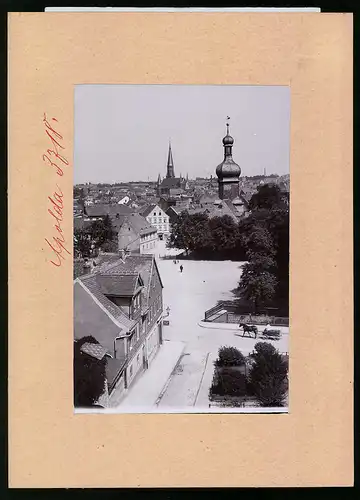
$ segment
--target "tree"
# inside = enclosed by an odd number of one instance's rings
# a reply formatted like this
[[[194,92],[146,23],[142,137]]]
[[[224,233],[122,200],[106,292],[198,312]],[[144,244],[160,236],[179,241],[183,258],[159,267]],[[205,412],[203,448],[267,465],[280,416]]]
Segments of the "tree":
[[[221,367],[237,366],[241,366],[245,364],[245,359],[243,355],[239,350],[234,347],[228,347],[224,346],[219,349],[218,355],[218,359],[216,361],[216,366]]]
[[[239,371],[229,367],[224,367],[215,374],[213,382],[210,388],[210,397],[214,395],[225,396],[246,396],[246,378],[244,374]]]
[[[169,241],[168,247],[182,249],[200,256],[208,258],[216,257],[217,258],[242,258],[244,253],[242,250],[242,243],[240,239],[238,227],[236,223],[230,216],[215,217],[209,218],[207,213],[190,214],[187,212],[182,212],[172,224],[172,230]]]
[[[268,229],[264,227],[259,225],[255,225],[252,229],[244,238],[244,243],[248,259],[250,260],[254,258],[258,255],[273,257],[276,252],[272,236]]]
[[[80,257],[85,258],[90,256],[91,246],[91,241],[88,234],[85,230],[81,229],[75,229],[74,234],[74,249],[75,253],[79,255]]]
[[[187,211],[183,211],[172,224],[172,229],[168,244],[168,247],[182,249],[187,252],[192,251],[197,251],[202,249],[211,247],[211,238],[209,232],[209,228],[208,224],[209,220],[207,214],[201,213],[189,215]]]
[[[250,210],[265,208],[266,209],[280,208],[285,206],[287,202],[279,187],[277,185],[269,184],[265,184],[258,187],[258,191],[252,196],[250,200],[249,205]]]
[[[85,343],[98,344],[100,343],[92,336],[86,336],[74,342],[74,403],[75,407],[88,407],[93,405],[98,401],[99,397],[103,394],[105,386],[106,372],[106,358],[99,360],[85,353],[81,352],[81,348]]]
[[[109,215],[105,215],[104,219],[93,221],[87,230],[87,233],[90,234],[91,239],[94,243],[97,248],[101,247],[105,242],[113,241],[115,237],[115,232],[113,229],[112,223]]]
[[[252,390],[261,405],[261,406],[272,407],[276,407],[283,406],[286,396],[288,388],[288,382],[287,378],[288,370],[288,364],[270,343],[260,342],[255,345],[255,352],[251,355],[254,361],[250,372],[249,379]]]
[[[246,250],[246,256],[249,263],[243,267],[244,271],[240,281],[242,291],[254,301],[256,296],[262,302],[261,295],[268,300],[276,299],[278,307],[288,314],[289,289],[289,212],[288,205],[282,202],[284,196],[276,186],[263,186],[259,191],[260,195],[257,199],[260,203],[253,203],[253,208],[249,216],[239,221],[239,232],[242,243]],[[270,273],[273,277],[267,287],[264,282],[263,273]],[[270,202],[265,202],[265,196],[270,195]]]
[[[274,298],[276,289],[277,281],[274,275],[267,271],[261,271],[254,269],[254,266],[251,262],[243,266],[243,271],[239,285],[239,288],[245,298],[253,303],[254,309],[254,313],[257,313],[260,307],[265,303],[270,301]]]
[[[232,251],[236,248],[239,237],[238,231],[238,227],[236,223],[228,214],[223,216],[217,216],[210,219],[208,224],[211,237],[211,246],[213,251],[220,252],[228,253]]]

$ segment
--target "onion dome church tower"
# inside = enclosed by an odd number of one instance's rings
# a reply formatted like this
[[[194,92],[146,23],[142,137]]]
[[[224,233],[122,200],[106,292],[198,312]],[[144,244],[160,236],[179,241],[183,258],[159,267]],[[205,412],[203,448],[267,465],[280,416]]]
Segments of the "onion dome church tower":
[[[239,165],[235,163],[232,157],[232,149],[234,141],[233,137],[230,136],[229,131],[229,122],[226,123],[227,133],[223,139],[224,153],[224,161],[218,165],[216,169],[216,174],[218,178],[219,194],[220,200],[227,199],[233,200],[239,197],[239,178],[241,173],[241,169]]]

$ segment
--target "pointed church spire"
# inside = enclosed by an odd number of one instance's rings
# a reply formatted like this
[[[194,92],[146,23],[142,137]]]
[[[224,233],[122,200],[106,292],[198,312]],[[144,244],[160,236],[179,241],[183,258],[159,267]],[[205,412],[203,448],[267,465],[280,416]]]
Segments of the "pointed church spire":
[[[169,140],[168,160],[167,163],[167,173],[166,177],[169,178],[173,178],[175,177],[174,168],[173,158],[172,154],[171,143]]]

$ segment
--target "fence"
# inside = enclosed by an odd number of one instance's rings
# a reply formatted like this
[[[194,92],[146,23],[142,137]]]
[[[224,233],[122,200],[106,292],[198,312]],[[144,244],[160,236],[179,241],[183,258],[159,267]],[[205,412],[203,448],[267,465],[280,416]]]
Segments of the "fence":
[[[219,304],[206,311],[205,312],[205,321],[209,321],[209,318],[219,312],[225,308],[220,304]]]
[[[244,315],[239,315],[228,311],[227,316],[227,323],[234,323],[238,324],[241,323],[261,325],[266,325],[268,324],[272,326],[289,326],[289,317],[283,317],[260,315],[250,315],[252,314]]]
[[[289,326],[289,318],[269,315],[264,314],[262,315],[242,314],[238,314],[234,312],[235,307],[233,303],[223,302],[206,311],[204,320],[209,322],[220,323],[227,322],[225,323],[237,324],[241,323],[261,325],[282,326]],[[216,317],[217,314],[224,310],[227,310],[226,314]]]

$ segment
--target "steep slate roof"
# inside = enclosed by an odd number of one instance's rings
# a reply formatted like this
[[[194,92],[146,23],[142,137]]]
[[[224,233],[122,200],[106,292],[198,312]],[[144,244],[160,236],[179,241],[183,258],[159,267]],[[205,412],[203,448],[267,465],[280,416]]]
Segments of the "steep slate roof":
[[[102,204],[97,204],[91,205],[85,207],[85,211],[88,216],[95,217],[103,217],[107,215],[114,218],[117,214],[120,215],[124,215],[131,214],[133,210],[126,205],[122,204]]]
[[[157,229],[148,222],[142,215],[138,214],[131,214],[131,215],[127,217],[127,220],[135,231],[141,235],[149,234],[157,231]]]
[[[126,274],[113,276],[114,275],[99,274],[97,278],[97,282],[101,290],[105,295],[110,296],[120,296],[133,297],[141,284],[142,284],[142,280],[139,276],[139,274],[127,275]]]
[[[151,204],[144,208],[144,206],[140,212],[140,213],[143,217],[147,217],[156,207],[158,205],[154,204]]]
[[[174,196],[181,195],[183,191],[181,188],[170,188],[170,196]]]
[[[143,281],[144,287],[142,291],[144,302],[144,306],[147,307],[149,298],[150,286],[151,278],[155,268],[158,273],[155,257],[152,255],[129,255],[123,260],[119,259],[118,263],[111,264],[101,268],[99,272],[104,272],[107,276],[112,275],[124,275],[126,274],[131,275],[140,274]],[[159,275],[160,282],[162,286],[160,274]]]
[[[120,253],[100,253],[95,259],[97,266],[101,266],[104,264],[108,264],[113,263],[119,260],[122,257],[118,254]]]
[[[81,282],[91,294],[112,317],[120,326],[120,327],[126,331],[130,329],[134,326],[135,322],[127,317],[125,313],[115,304],[109,299],[105,296],[98,281],[99,276],[98,272],[93,274],[88,274],[78,278]]]
[[[206,205],[202,207],[198,207],[187,210],[190,215],[202,213],[207,213],[210,218],[215,217],[221,217],[227,215],[231,217],[235,222],[239,219],[236,214],[235,209],[232,205],[230,200],[222,200],[220,205],[218,206],[214,204],[212,205]]]
[[[181,188],[182,180],[182,179],[174,177],[170,177],[168,178],[164,178],[160,186],[160,188],[165,188],[170,189],[177,188]]]
[[[124,223],[128,222],[129,224],[135,232],[140,235],[150,234],[155,232],[158,230],[148,222],[145,217],[139,214],[134,212],[128,215],[121,215],[113,219],[112,220],[112,224],[114,229],[118,231],[120,230]]]
[[[179,211],[178,207],[174,206],[170,206],[166,211],[165,213],[168,214],[168,212],[173,212],[177,215],[179,215],[180,211]]]
[[[107,311],[105,307],[100,307],[94,297],[84,285],[78,280],[74,282],[74,336],[76,341],[86,336],[93,336],[108,352],[113,354],[114,348],[114,339],[121,334],[125,334],[128,330],[124,327],[121,327]]]
[[[229,200],[222,200],[221,204],[219,206],[215,206],[211,209],[209,210],[210,212],[209,216],[212,217],[221,217],[225,215],[227,215],[231,217],[234,221],[237,221],[238,219],[232,209],[230,209],[228,202],[228,201],[232,202]]]

